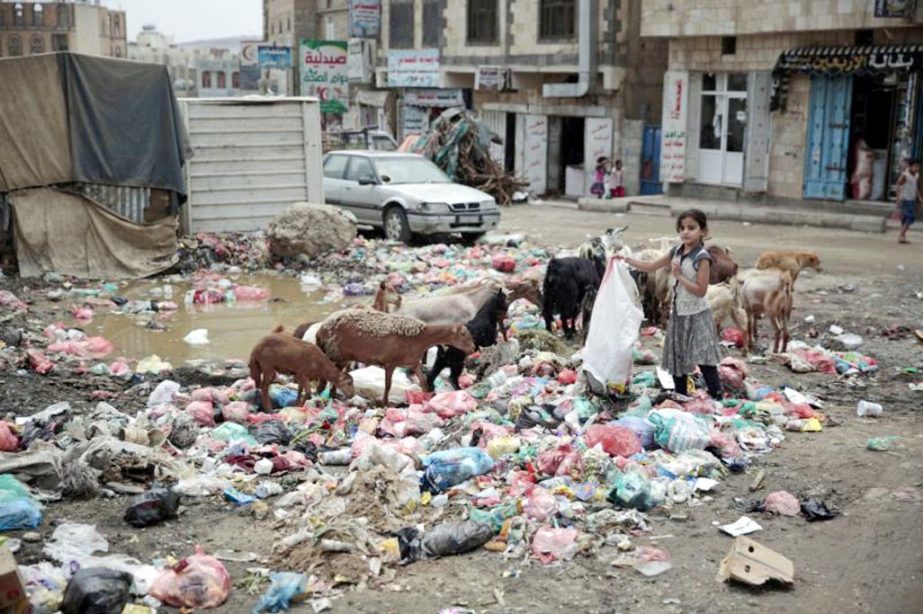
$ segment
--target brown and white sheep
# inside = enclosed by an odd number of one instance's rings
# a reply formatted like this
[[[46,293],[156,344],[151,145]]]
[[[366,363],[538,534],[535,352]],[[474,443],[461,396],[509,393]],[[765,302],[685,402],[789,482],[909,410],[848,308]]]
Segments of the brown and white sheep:
[[[357,310],[345,310],[333,314],[324,321],[317,333],[318,345],[332,362],[342,369],[351,361],[380,366],[385,370],[385,387],[382,402],[386,406],[391,385],[393,370],[398,367],[408,368],[414,371],[422,387],[427,387],[421,364],[427,349],[437,345],[448,345],[463,351],[466,355],[474,352],[476,348],[471,334],[463,324],[434,325],[412,318],[375,311]]]
[[[747,349],[749,350],[758,338],[758,320],[764,314],[769,321],[774,333],[773,352],[785,352],[789,339],[789,332],[788,328],[792,310],[793,294],[793,280],[791,271],[777,269],[767,269],[748,272],[740,288],[740,300],[747,315]]]
[[[762,270],[772,268],[790,271],[792,278],[792,284],[796,281],[802,270],[806,268],[810,268],[818,272],[822,271],[819,255],[815,252],[807,251],[767,251],[760,255],[755,265],[755,269]]]
[[[272,333],[264,337],[256,344],[251,352],[249,361],[250,375],[256,386],[261,392],[261,405],[265,412],[271,411],[269,388],[277,373],[292,375],[299,386],[297,404],[302,404],[306,394],[309,399],[311,395],[310,381],[319,381],[317,393],[322,391],[326,381],[332,382],[349,396],[354,393],[352,379],[349,375],[341,372],[318,347],[283,333],[283,326],[278,326]]]

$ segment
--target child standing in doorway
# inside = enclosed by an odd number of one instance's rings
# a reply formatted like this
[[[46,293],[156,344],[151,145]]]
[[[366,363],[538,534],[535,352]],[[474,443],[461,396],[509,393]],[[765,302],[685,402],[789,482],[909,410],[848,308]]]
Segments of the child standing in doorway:
[[[611,174],[611,196],[618,198],[625,196],[624,180],[622,166],[622,162],[619,158],[615,163],[615,167]]]
[[[609,162],[608,158],[602,156],[597,158],[594,174],[594,181],[590,189],[591,194],[601,199],[609,193],[608,187],[609,177]]]
[[[720,344],[712,312],[705,296],[708,286],[711,257],[704,245],[704,240],[708,233],[707,219],[704,213],[697,209],[690,209],[678,215],[676,227],[681,243],[653,263],[617,255],[613,257],[641,271],[650,273],[669,265],[673,279],[673,295],[671,312],[667,328],[661,366],[673,376],[676,391],[684,395],[688,393],[687,376],[698,366],[705,380],[709,395],[716,400],[722,398],[722,388],[717,367],[721,359]]]
[[[898,237],[898,242],[902,244],[908,244],[907,233],[911,225],[915,222],[917,205],[921,198],[919,190],[919,177],[920,165],[918,160],[909,160],[907,167],[902,173],[897,183],[897,205],[900,215],[901,227]]]

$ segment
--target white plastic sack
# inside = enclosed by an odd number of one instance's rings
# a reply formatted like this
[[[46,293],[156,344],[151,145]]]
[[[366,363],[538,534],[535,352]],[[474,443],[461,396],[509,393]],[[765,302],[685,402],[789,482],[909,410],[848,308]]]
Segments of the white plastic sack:
[[[209,343],[208,334],[208,329],[195,329],[185,336],[183,340],[188,344],[193,345],[205,345]]]
[[[355,393],[370,400],[377,400],[382,398],[384,393],[385,374],[384,369],[376,366],[369,366],[364,368],[351,371]],[[392,383],[389,393],[388,401],[392,404],[402,404],[406,402],[406,393],[411,390],[418,390],[419,386],[415,385],[401,370],[395,370],[392,375]]]
[[[643,318],[643,312],[637,301],[637,289],[626,264],[612,261],[608,267],[598,292],[592,314],[590,333],[583,351],[584,362],[583,367],[593,378],[607,387],[611,385],[622,391],[629,383],[633,361],[632,349],[639,336],[639,331]]]

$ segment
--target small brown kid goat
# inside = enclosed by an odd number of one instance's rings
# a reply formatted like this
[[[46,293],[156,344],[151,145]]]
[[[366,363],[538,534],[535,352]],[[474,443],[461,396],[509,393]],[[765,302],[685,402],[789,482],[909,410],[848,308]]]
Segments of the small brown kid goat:
[[[273,332],[259,341],[251,352],[249,363],[250,375],[256,386],[261,392],[261,405],[264,411],[271,411],[269,388],[277,373],[292,375],[299,386],[297,404],[301,405],[305,397],[310,398],[311,394],[310,381],[319,380],[317,392],[321,392],[328,381],[332,382],[348,396],[354,395],[352,379],[350,375],[340,371],[317,346],[283,333],[283,326],[278,326]]]

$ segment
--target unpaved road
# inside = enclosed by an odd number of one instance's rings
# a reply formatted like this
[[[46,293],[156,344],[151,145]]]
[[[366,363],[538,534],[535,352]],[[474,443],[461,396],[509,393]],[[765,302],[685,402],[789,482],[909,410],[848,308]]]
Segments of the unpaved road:
[[[730,246],[745,267],[763,250],[814,248],[822,255],[824,274],[807,273],[799,279],[795,304],[795,339],[807,333],[804,316],[814,314],[818,332],[835,323],[866,338],[862,350],[881,360],[880,373],[852,385],[823,374],[796,375],[776,364],[754,366],[751,375],[766,383],[794,385],[821,397],[829,403],[825,412],[839,424],[818,433],[790,433],[781,448],[756,460],[746,474],[726,477],[709,503],[679,509],[689,518],[675,521],[655,511],[651,513],[652,536],[632,538],[635,546],[654,545],[670,550],[675,568],[653,579],[610,566],[616,549],[605,547],[562,566],[546,567],[481,551],[434,561],[422,561],[398,570],[396,579],[384,587],[350,592],[334,602],[334,612],[434,612],[453,606],[484,612],[737,612],[742,610],[784,612],[916,612],[923,602],[923,393],[910,391],[906,384],[923,379],[898,373],[898,367],[923,367],[923,346],[911,337],[890,341],[878,332],[888,325],[920,326],[923,304],[914,293],[923,292],[923,241],[898,247],[894,236],[780,226],[746,226],[715,221],[711,229],[715,243]],[[93,522],[110,538],[110,551],[134,554],[146,561],[172,553],[185,555],[196,542],[210,550],[237,548],[269,557],[274,540],[292,531],[277,532],[272,520],[259,521],[216,500],[190,505],[179,521],[139,531],[121,521],[126,498],[50,505],[47,519]],[[734,521],[742,514],[733,501],[784,489],[796,494],[813,489],[827,491],[843,515],[827,522],[751,514],[765,529],[752,537],[789,557],[795,564],[796,584],[790,589],[754,589],[716,582],[714,573],[733,541],[712,525]],[[538,244],[572,246],[610,226],[628,225],[629,244],[671,234],[674,222],[668,218],[579,212],[567,207],[529,206],[505,210],[501,231],[524,232]],[[0,373],[0,407],[3,413],[30,413],[57,399],[88,407],[88,390],[118,386],[103,379],[17,377],[6,369]],[[884,404],[885,415],[877,420],[856,418],[855,402],[862,397]],[[257,599],[236,588],[222,612],[248,612]],[[869,436],[900,435],[895,451],[882,453],[864,449]],[[754,470],[766,470],[765,489],[755,494],[748,491]],[[40,545],[25,545],[20,562],[38,561]],[[241,579],[250,563],[227,563],[233,579]],[[18,292],[23,284],[7,279],[3,286]],[[40,530],[45,537],[53,530],[47,521]],[[854,285],[852,293],[839,288]]]

